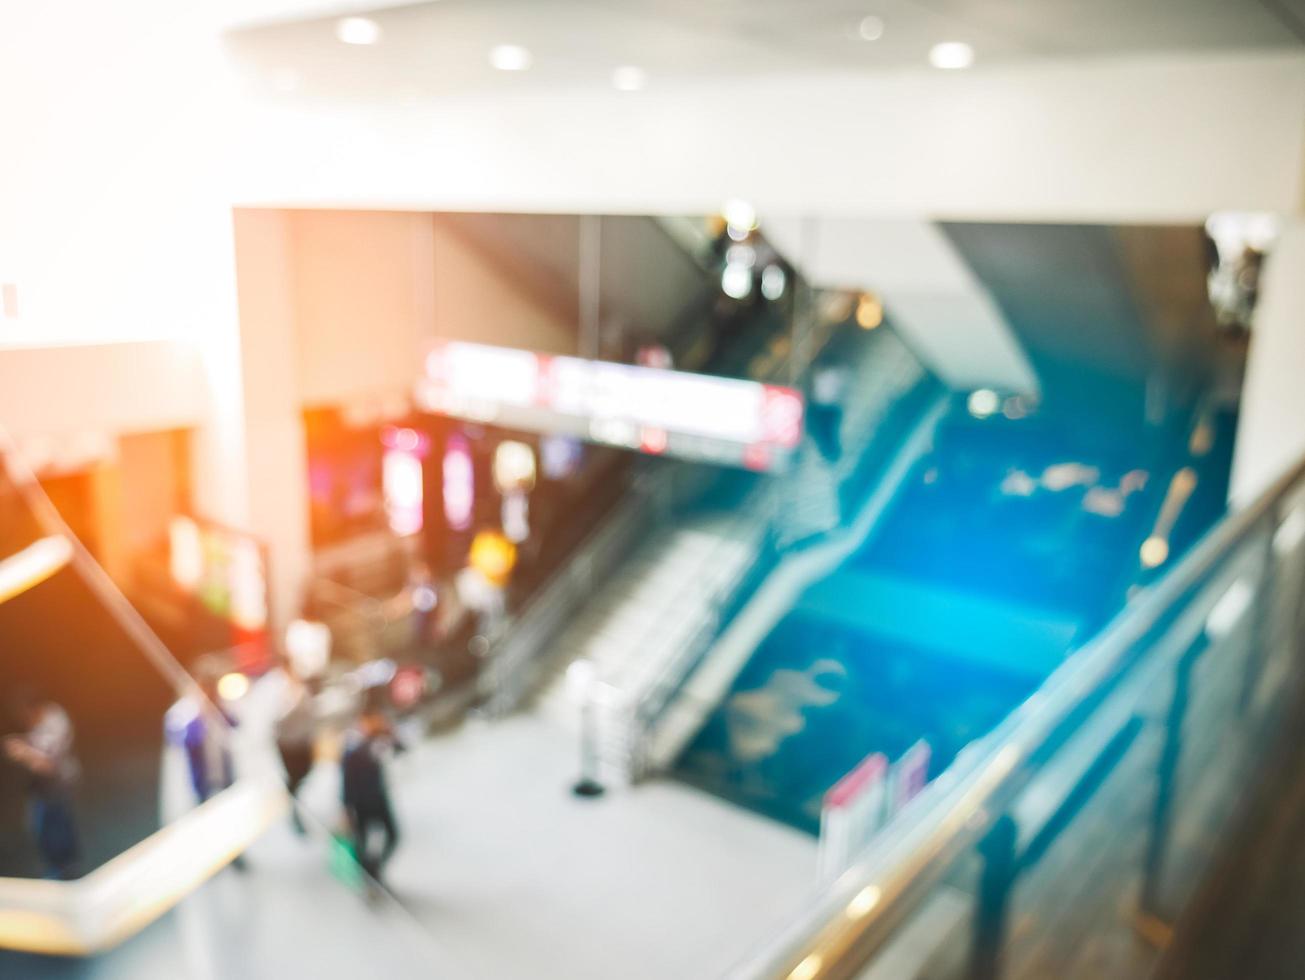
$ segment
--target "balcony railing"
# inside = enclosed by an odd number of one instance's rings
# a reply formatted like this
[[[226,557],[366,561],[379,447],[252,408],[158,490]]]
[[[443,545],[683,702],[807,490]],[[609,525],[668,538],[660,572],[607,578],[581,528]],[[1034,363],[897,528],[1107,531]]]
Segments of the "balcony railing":
[[[1094,975],[1124,978],[1149,976],[1185,905],[1199,887],[1280,729],[1284,711],[1297,697],[1301,672],[1301,600],[1305,585],[1305,464],[1304,460],[1251,504],[1226,515],[1166,574],[1138,594],[1098,637],[1078,650],[995,731],[974,744],[871,839],[855,864],[729,974],[734,980],[911,977]]]

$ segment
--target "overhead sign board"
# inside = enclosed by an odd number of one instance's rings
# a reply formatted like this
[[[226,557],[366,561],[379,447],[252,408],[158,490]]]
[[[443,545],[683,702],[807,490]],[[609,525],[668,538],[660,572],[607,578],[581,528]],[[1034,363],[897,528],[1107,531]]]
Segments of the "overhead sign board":
[[[523,430],[562,434],[652,454],[668,455],[764,470],[783,468],[802,439],[804,406],[801,394],[791,388],[741,380],[461,342],[444,342],[429,351],[416,392],[416,403],[426,411]]]

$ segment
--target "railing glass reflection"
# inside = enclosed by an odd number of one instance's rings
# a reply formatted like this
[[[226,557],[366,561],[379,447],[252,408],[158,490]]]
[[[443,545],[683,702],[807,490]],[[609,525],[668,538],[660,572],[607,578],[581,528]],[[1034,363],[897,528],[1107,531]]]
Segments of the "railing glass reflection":
[[[996,977],[1071,974],[1143,978],[1153,968],[1182,909],[1199,886],[1274,740],[1284,709],[1298,692],[1302,592],[1305,588],[1305,470],[1302,463],[1251,505],[1224,518],[1159,582],[1139,594],[1099,637],[1078,651],[998,729],[972,746],[871,841],[858,864],[838,879],[787,932],[731,974],[738,978]]]

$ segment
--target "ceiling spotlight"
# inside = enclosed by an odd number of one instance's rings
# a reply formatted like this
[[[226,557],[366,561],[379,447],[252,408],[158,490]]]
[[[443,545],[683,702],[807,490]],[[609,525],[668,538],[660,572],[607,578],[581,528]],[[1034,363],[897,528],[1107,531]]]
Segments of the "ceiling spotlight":
[[[936,68],[948,70],[956,70],[970,67],[974,60],[974,50],[968,43],[956,41],[936,43],[930,51],[929,58],[931,64]]]
[[[967,400],[967,407],[971,415],[978,419],[986,418],[994,414],[1000,408],[1000,399],[996,392],[990,389],[977,389],[970,394]]]
[[[729,229],[745,233],[742,237],[746,237],[746,233],[757,227],[757,216],[755,208],[745,200],[735,198],[725,202],[721,212]],[[731,238],[740,239],[731,234]]]
[[[858,32],[860,37],[865,40],[870,41],[878,40],[883,36],[885,28],[884,22],[880,17],[873,16],[867,16],[860,21],[858,28]]]
[[[529,69],[532,63],[532,57],[529,50],[519,45],[511,44],[501,44],[492,48],[489,54],[489,62],[492,67],[501,71],[523,71]]]
[[[863,293],[857,303],[855,315],[857,324],[863,329],[868,330],[874,329],[881,325],[884,316],[883,305],[878,296],[872,293]]]
[[[644,88],[647,83],[647,73],[639,66],[627,65],[616,68],[612,75],[612,83],[616,89],[627,92],[638,91]]]
[[[775,301],[782,297],[787,284],[786,275],[782,267],[777,264],[769,264],[763,271],[761,279],[761,293],[767,300]]]
[[[353,16],[342,18],[336,22],[335,31],[337,39],[342,43],[354,45],[369,45],[377,43],[380,39],[382,32],[379,24],[370,18]]]

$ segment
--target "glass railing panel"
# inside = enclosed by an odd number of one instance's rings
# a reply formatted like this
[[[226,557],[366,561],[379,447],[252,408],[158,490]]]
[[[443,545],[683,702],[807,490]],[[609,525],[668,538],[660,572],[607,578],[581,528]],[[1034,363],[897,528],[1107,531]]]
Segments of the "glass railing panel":
[[[925,977],[1147,976],[1157,963],[1181,912],[1209,873],[1216,854],[1237,822],[1280,733],[1283,710],[1298,694],[1305,523],[1299,495],[1286,493],[1303,475],[1297,471],[1248,508],[1225,519],[1163,578],[1139,594],[1099,638],[1078,652],[996,731],[970,747],[866,847],[863,857],[791,929],[740,965],[732,977],[786,977],[795,980],[886,975]],[[955,922],[932,929],[914,925],[929,917],[940,893],[950,895]],[[910,963],[893,958],[904,944],[914,948]]]

